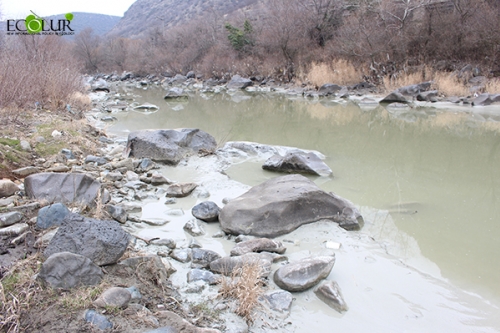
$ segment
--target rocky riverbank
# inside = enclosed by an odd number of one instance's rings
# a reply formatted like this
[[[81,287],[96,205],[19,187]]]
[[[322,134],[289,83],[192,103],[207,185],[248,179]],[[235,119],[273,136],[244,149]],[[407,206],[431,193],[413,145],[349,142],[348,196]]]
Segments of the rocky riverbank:
[[[32,305],[29,316],[11,309],[2,318],[2,325],[14,325],[42,332],[64,331],[71,332],[91,327],[120,332],[174,332],[179,331],[208,332],[233,332],[300,331],[307,323],[293,314],[304,300],[320,304],[339,316],[350,311],[341,291],[346,287],[353,300],[368,291],[356,292],[345,277],[360,273],[359,268],[346,268],[345,261],[362,266],[382,259],[364,249],[359,259],[360,247],[377,247],[367,236],[350,230],[360,230],[365,222],[360,211],[347,200],[323,191],[305,177],[296,174],[277,177],[252,188],[233,181],[225,175],[226,168],[237,161],[257,157],[265,168],[279,172],[311,174],[322,177],[332,177],[332,170],[321,160],[325,157],[318,152],[244,142],[229,142],[220,148],[211,134],[195,129],[139,131],[129,135],[127,139],[106,137],[96,129],[95,142],[102,145],[90,155],[65,148],[54,157],[14,171],[24,182],[2,181],[2,232],[6,251],[39,252],[39,256],[24,262],[28,274],[25,286],[33,295],[27,302]],[[155,111],[155,105],[138,105],[119,94],[106,81],[96,81],[94,87],[94,112],[88,115],[91,121],[108,121],[111,113],[134,108],[143,112]],[[196,90],[218,92],[226,89],[269,90],[278,88],[248,86],[250,80],[238,78],[226,87],[208,84],[177,77],[178,82],[162,82],[168,86],[167,99],[185,99]],[[14,291],[22,275],[19,266],[2,269],[3,281],[13,281],[4,288],[5,298]],[[174,166],[193,173],[192,180],[179,182],[167,173]],[[396,275],[412,272],[421,287],[430,292],[433,288],[422,283],[417,272],[406,268],[399,270],[391,268]],[[128,84],[145,87],[155,82],[135,82],[128,78]],[[344,267],[335,273],[339,255],[344,259]],[[305,93],[286,88],[283,93]],[[340,91],[347,87],[330,87],[332,91]],[[369,217],[368,227],[373,227],[373,216]],[[43,311],[48,306],[53,310]]]

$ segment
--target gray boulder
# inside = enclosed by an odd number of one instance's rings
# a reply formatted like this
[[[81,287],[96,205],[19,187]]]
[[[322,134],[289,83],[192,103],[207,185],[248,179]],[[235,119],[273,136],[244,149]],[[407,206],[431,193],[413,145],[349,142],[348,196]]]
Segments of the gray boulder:
[[[1,214],[0,215],[0,228],[4,228],[5,227],[10,226],[22,220],[23,216],[21,213],[14,211],[13,212],[9,212]]]
[[[99,91],[104,91],[109,93],[110,89],[108,82],[103,79],[98,79],[98,80],[94,82],[91,86],[92,91],[96,92]]]
[[[192,215],[197,218],[203,221],[208,222],[214,222],[218,221],[218,217],[220,212],[220,208],[214,202],[210,201],[206,201],[197,205],[192,208]]]
[[[14,195],[19,189],[17,185],[11,181],[9,180],[2,179],[1,181],[0,179],[0,198],[8,197]]]
[[[44,253],[45,257],[50,257],[52,254],[62,252],[69,252],[82,255],[90,259],[97,265],[101,266],[116,263],[124,253],[129,243],[129,236],[120,226],[116,221],[102,221],[81,216],[77,214],[69,214],[50,242]]]
[[[415,96],[430,89],[432,82],[422,82],[424,83],[415,84],[402,87],[396,90],[400,93],[403,95],[411,96]]]
[[[238,256],[253,252],[272,252],[282,254],[287,250],[280,241],[266,238],[256,238],[253,239],[237,243],[235,247],[231,251],[231,256]]]
[[[84,174],[60,173],[39,173],[26,177],[24,183],[27,196],[32,199],[41,200],[46,200],[50,202],[75,203],[82,203],[88,205],[94,204],[101,187],[99,182]]]
[[[192,254],[192,250],[189,248],[185,249],[174,249],[170,254],[171,257],[176,260],[182,263],[186,263],[190,261],[191,259]]]
[[[169,186],[166,191],[166,197],[171,197],[180,198],[188,196],[197,186],[197,184],[191,183],[181,183],[179,184],[174,184]]]
[[[37,278],[48,284],[53,288],[71,289],[72,288],[84,285],[94,285],[99,284],[103,276],[101,269],[97,266],[88,258],[84,256],[68,252],[59,252],[51,255],[43,264]]]
[[[320,299],[335,310],[340,313],[347,311],[348,307],[343,298],[342,294],[338,285],[335,281],[327,281],[315,290],[315,293],[319,299]]]
[[[262,168],[266,170],[291,173],[303,173],[324,176],[328,176],[332,175],[332,171],[317,155],[311,152],[307,153],[298,151],[296,152],[290,152],[283,156],[277,154],[269,158],[264,164]]]
[[[378,103],[382,104],[399,103],[409,104],[411,102],[405,98],[400,92],[396,91],[394,91],[388,95]]]
[[[438,100],[438,91],[436,90],[431,90],[433,91],[428,91],[419,93],[416,97],[416,99],[419,101],[432,102],[437,102]]]
[[[164,97],[165,100],[173,99],[177,100],[182,99],[188,99],[188,95],[186,94],[182,88],[174,87],[172,88],[170,88]]]
[[[198,129],[180,129],[176,130],[168,130],[142,131],[130,133],[128,137],[127,148],[127,153],[130,157],[143,158],[147,157],[153,160],[170,164],[178,164],[181,159],[189,155],[197,154],[200,151],[214,151],[217,146],[216,140],[209,134]]]
[[[248,87],[253,85],[253,83],[250,79],[244,78],[243,78],[239,75],[234,75],[231,79],[227,86],[228,89],[244,89]]]
[[[475,98],[472,102],[473,107],[474,106],[486,106],[491,104],[500,102],[500,94],[493,94],[483,93],[485,94],[481,94]]]
[[[363,224],[362,216],[352,203],[332,193],[326,193],[319,188],[311,181],[303,176],[295,174],[274,178],[254,187],[239,197],[232,200],[223,207],[219,216],[221,227],[224,232],[237,235],[243,234],[271,238],[291,232],[304,224],[326,219],[336,222],[343,228],[347,230],[359,230]]]
[[[209,267],[210,263],[215,260],[219,259],[222,257],[216,252],[211,250],[198,248],[193,248],[192,251],[192,261],[193,267],[200,268],[205,268]]]
[[[321,96],[327,96],[332,95],[336,93],[342,89],[342,87],[336,84],[326,83],[319,88],[318,93]]]
[[[282,289],[292,292],[304,291],[314,286],[329,275],[335,263],[335,255],[331,256],[321,256],[306,258],[298,262],[288,264],[279,268],[274,275],[274,282]]]
[[[36,223],[36,226],[41,229],[47,229],[53,226],[60,226],[66,217],[70,212],[68,208],[64,204],[60,203],[54,203],[56,204],[49,205],[44,207],[39,210]]]

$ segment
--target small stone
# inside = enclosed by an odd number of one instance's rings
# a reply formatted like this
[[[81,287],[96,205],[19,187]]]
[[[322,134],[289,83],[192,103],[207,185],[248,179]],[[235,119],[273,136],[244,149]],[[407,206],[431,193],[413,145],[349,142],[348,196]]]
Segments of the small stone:
[[[128,290],[131,296],[131,301],[138,301],[142,299],[142,295],[141,294],[137,288],[138,287],[132,286],[128,288],[125,289]]]
[[[66,216],[70,213],[69,209],[62,203],[57,203],[44,207],[39,210],[37,218],[36,225],[39,229],[47,229],[53,226],[60,226],[64,220]]]
[[[5,227],[10,226],[22,220],[23,216],[21,213],[13,211],[14,212],[11,212],[0,214],[0,228],[4,228]]]
[[[99,157],[91,155],[89,155],[85,158],[84,163],[95,163],[99,166],[108,163],[108,161],[107,159],[103,157]]]
[[[125,175],[125,176],[128,182],[129,181],[139,181],[139,175],[136,173],[132,171],[127,171]]]
[[[170,185],[167,189],[166,197],[175,197],[180,198],[188,196],[197,186],[197,184],[191,183],[183,183],[181,184],[176,184]]]
[[[218,221],[218,217],[220,212],[220,208],[217,205],[217,204],[211,201],[206,201],[197,205],[192,208],[192,215],[197,218],[203,221],[208,222],[214,222]]]
[[[306,258],[294,263],[291,263],[281,267],[274,273],[274,282],[282,289],[293,292],[302,291],[311,288],[329,275],[335,263],[335,256],[318,256]]]
[[[205,234],[205,232],[202,227],[198,224],[197,220],[194,220],[194,219],[187,222],[186,223],[183,228],[184,230],[194,237],[196,237],[201,236]]]
[[[340,313],[347,311],[348,307],[343,298],[342,294],[338,285],[335,281],[327,281],[315,290],[315,293],[318,297],[320,299],[328,305],[335,310]]]
[[[113,328],[113,324],[103,315],[98,313],[94,310],[87,310],[84,315],[84,318],[86,322],[90,323],[94,326],[95,326],[101,330],[104,330]]]
[[[17,169],[12,171],[15,175],[23,177],[25,177],[35,173],[38,173],[39,171],[40,170],[36,167],[32,166],[28,166],[26,167]]]
[[[132,171],[134,170],[134,166],[133,161],[131,158],[127,158],[112,164],[112,167],[115,169],[119,169],[124,168],[127,170]]]
[[[231,251],[231,256],[237,256],[252,252],[272,252],[282,254],[287,250],[280,241],[266,238],[257,238],[237,243]]]
[[[212,261],[220,259],[222,257],[216,252],[211,250],[198,248],[193,248],[192,251],[192,261],[193,267],[200,268],[205,268],[209,267],[209,266]]]
[[[146,172],[154,168],[155,164],[151,159],[147,158],[143,158],[141,161],[141,163],[139,165],[139,170],[143,172]]]
[[[54,138],[58,138],[62,136],[62,132],[55,130],[51,133],[51,136]]]
[[[199,186],[193,191],[193,196],[199,199],[205,199],[210,197],[210,195],[209,191],[204,188],[205,187]]]
[[[99,307],[104,308],[108,306],[121,308],[125,308],[131,300],[131,294],[129,290],[125,288],[119,287],[111,287],[105,291],[94,301],[94,305]]]
[[[104,180],[112,182],[119,181],[123,178],[123,175],[121,173],[117,172],[109,172],[104,176]]]
[[[175,198],[166,198],[165,202],[163,203],[166,205],[170,205],[175,204],[177,203],[177,199]]]
[[[128,214],[126,210],[123,207],[119,206],[110,205],[106,205],[105,208],[106,210],[110,215],[113,219],[121,223],[126,223],[126,222],[128,218]]]
[[[159,239],[151,242],[151,243],[155,245],[166,246],[171,249],[175,249],[176,247],[176,242],[172,239]]]
[[[195,248],[202,248],[202,245],[194,238],[192,238],[189,243],[188,247],[192,249]]]
[[[24,223],[20,223],[5,227],[0,229],[0,236],[18,236],[28,230],[29,228],[28,224]]]
[[[269,305],[270,309],[275,311],[282,312],[289,312],[291,308],[293,297],[291,293],[287,291],[281,290],[274,290],[268,292],[263,295],[263,297]]]
[[[0,198],[8,197],[13,195],[19,190],[18,186],[14,183],[12,181],[3,179],[4,180],[0,180]]]
[[[189,271],[187,275],[187,279],[188,283],[201,280],[206,282],[210,284],[211,285],[217,284],[220,280],[220,276],[216,275],[209,271],[201,269],[193,269]]]
[[[174,216],[182,216],[184,215],[184,211],[181,209],[171,209],[165,212],[167,215]]]
[[[170,253],[170,257],[182,263],[185,263],[190,261],[191,259],[191,249],[175,249]]]
[[[69,160],[71,160],[76,159],[76,158],[72,151],[68,149],[62,149],[61,151],[61,155],[62,154]]]
[[[46,247],[50,242],[50,241],[54,236],[57,232],[58,229],[57,228],[46,232],[34,242],[34,247],[38,249]]]
[[[157,186],[167,184],[172,184],[173,182],[162,175],[158,173],[155,172],[151,177],[151,185]]]
[[[212,238],[223,238],[227,235],[222,231],[220,231],[216,232],[216,233],[212,235]]]

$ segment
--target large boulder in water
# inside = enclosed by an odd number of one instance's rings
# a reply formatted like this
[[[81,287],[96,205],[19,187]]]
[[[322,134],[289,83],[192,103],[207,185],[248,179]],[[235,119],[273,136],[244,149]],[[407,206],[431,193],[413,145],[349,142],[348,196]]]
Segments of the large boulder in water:
[[[240,234],[252,235],[271,238],[288,233],[305,224],[325,219],[331,220],[337,223],[346,230],[359,230],[363,224],[362,216],[352,203],[332,193],[326,193],[319,188],[311,181],[303,176],[295,174],[274,178],[254,187],[239,197],[230,201],[221,211],[219,218],[223,232],[239,235]]]
[[[307,153],[299,151],[292,151],[294,152],[289,152],[284,156],[277,154],[271,157],[263,164],[262,168],[267,170],[274,171],[292,173],[303,173],[324,176],[332,176],[332,170],[315,154],[311,152]]]
[[[88,176],[83,174],[61,173],[38,173],[26,177],[24,183],[27,196],[32,199],[41,200],[46,200],[49,202],[76,203],[81,203],[89,205],[94,203],[100,190],[101,186],[99,182]]]
[[[217,143],[213,136],[205,132],[198,129],[170,129],[168,130],[140,131],[130,133],[128,137],[127,150],[129,157],[144,158],[149,158],[153,160],[170,164],[177,164],[183,158],[189,155],[198,153],[200,151],[215,151]]]

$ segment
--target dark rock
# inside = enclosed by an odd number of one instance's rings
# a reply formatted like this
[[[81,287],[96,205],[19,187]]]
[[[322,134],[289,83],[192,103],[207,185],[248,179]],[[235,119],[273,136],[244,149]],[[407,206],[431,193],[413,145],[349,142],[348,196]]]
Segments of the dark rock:
[[[101,266],[116,263],[124,253],[128,245],[129,237],[116,221],[102,221],[81,216],[77,214],[69,214],[66,218],[56,234],[52,239],[49,245],[44,252],[45,257],[48,257],[55,253],[64,252],[70,252],[85,256],[90,259],[97,265]]]
[[[128,218],[128,214],[126,210],[123,207],[119,206],[110,205],[106,205],[105,209],[110,215],[113,219],[121,223],[125,223],[126,222]]]
[[[283,156],[277,154],[269,158],[264,164],[262,168],[266,170],[283,172],[294,173],[304,173],[322,176],[328,176],[332,175],[332,171],[315,153],[306,153],[298,151],[296,152],[290,152]]]
[[[4,228],[5,227],[10,226],[22,220],[23,216],[21,213],[13,211],[14,212],[9,212],[1,214],[0,215],[0,228]]]
[[[210,263],[215,260],[222,258],[219,254],[214,251],[210,250],[197,248],[193,248],[192,251],[192,263],[194,267],[201,268],[205,268],[209,267]]]
[[[175,249],[170,253],[170,257],[182,263],[186,263],[190,261],[191,260],[191,256],[192,250],[190,249]]]
[[[76,159],[76,158],[72,151],[68,149],[62,149],[61,151],[61,155],[62,154],[69,160],[71,160]]]
[[[178,164],[181,159],[189,155],[195,154],[200,151],[214,151],[217,145],[216,140],[209,134],[198,129],[181,129],[179,130],[168,130],[142,131],[130,133],[128,137],[127,152],[130,157],[142,158],[146,157],[156,161],[172,164]]]
[[[288,233],[296,229],[301,225],[325,219],[331,220],[338,223],[343,228],[347,230],[359,230],[363,224],[363,220],[359,212],[352,203],[332,193],[326,193],[316,186],[312,181],[301,175],[288,175],[271,179],[254,187],[239,197],[230,201],[227,205],[223,207],[219,216],[221,227],[224,232],[237,235],[241,234],[272,238],[281,235]]]
[[[433,91],[428,91],[420,93],[416,96],[416,99],[419,101],[432,102],[436,102],[438,101],[437,96],[438,98],[438,91],[436,90],[431,90]]]
[[[173,77],[175,78],[172,78],[171,82],[176,83],[182,83],[186,81],[187,79],[187,77],[183,75],[179,74],[177,74]]]
[[[147,158],[143,158],[140,163],[138,168],[140,172],[145,172],[149,171],[154,168],[155,164],[154,163],[151,159]]]
[[[36,224],[37,227],[41,229],[47,229],[53,226],[60,226],[68,214],[70,214],[70,210],[62,203],[56,203],[51,205],[41,208],[38,213]]]
[[[85,158],[84,163],[95,163],[99,166],[108,163],[108,161],[107,159],[103,157],[98,157],[93,155],[89,155]]]
[[[239,75],[234,75],[231,79],[227,86],[228,89],[244,89],[248,87],[253,85],[253,83],[250,79],[244,78],[243,78]]]
[[[27,196],[33,199],[42,200],[46,200],[50,202],[75,203],[81,203],[89,205],[94,204],[101,187],[100,183],[88,176],[83,174],[49,173],[39,173],[26,177],[24,183]]]
[[[101,330],[113,329],[113,324],[108,320],[106,316],[103,315],[98,313],[94,310],[90,309],[85,312],[84,316],[84,320],[89,323]]]
[[[361,82],[357,84],[356,84],[350,88],[353,90],[368,90],[376,87],[372,84],[368,82]]]
[[[283,266],[276,271],[274,275],[274,282],[281,288],[288,291],[294,292],[307,290],[317,284],[321,280],[325,278],[330,274],[335,262],[335,256],[319,256],[302,259],[301,261]]]
[[[218,276],[209,271],[200,269],[193,269],[189,271],[187,275],[187,279],[188,283],[190,283],[196,281],[204,281],[211,285],[217,284],[220,280]]]
[[[347,311],[348,307],[343,298],[342,294],[338,285],[335,281],[327,281],[315,290],[315,293],[319,299],[320,299],[335,310],[340,313]]]
[[[196,76],[194,71],[189,71],[186,75],[187,79],[195,78]]]
[[[68,252],[59,252],[51,255],[42,265],[40,272],[37,277],[39,279],[50,285],[53,288],[71,289],[72,288],[84,285],[94,285],[99,284],[103,276],[101,269],[97,266],[88,258],[84,256]]]
[[[169,186],[166,191],[166,197],[173,197],[180,198],[188,196],[197,186],[197,184],[191,183],[181,183],[179,184],[174,184]]]
[[[321,96],[325,96],[334,95],[334,94],[342,89],[342,87],[336,84],[326,83],[319,88],[318,93]]]
[[[388,95],[382,100],[378,103],[383,104],[398,103],[402,103],[406,104],[410,103],[400,92],[396,91],[394,91]]]
[[[231,256],[239,256],[247,253],[254,252],[273,252],[277,253],[282,254],[287,250],[280,241],[266,238],[257,238],[237,243],[231,251]]]
[[[262,297],[266,300],[269,305],[270,309],[276,311],[284,313],[289,313],[291,308],[293,297],[291,293],[287,291],[283,290],[273,290],[265,293]]]
[[[147,110],[149,111],[154,110],[158,110],[159,108],[159,107],[153,104],[148,103],[144,103],[142,104],[135,107],[134,106],[134,110]]]
[[[182,100],[188,99],[188,95],[186,94],[182,88],[174,87],[172,88],[170,88],[167,93],[164,97],[165,100],[176,99],[174,100],[184,99]]]
[[[93,303],[98,307],[104,308],[108,306],[113,307],[120,308],[126,308],[131,299],[131,294],[129,290],[125,288],[119,287],[111,287],[102,293]]]
[[[411,96],[415,96],[430,89],[432,82],[422,82],[424,83],[415,84],[407,86],[402,87],[396,90],[400,93],[403,95]]]
[[[1,181],[0,179],[0,198],[8,197],[14,195],[19,189],[17,185],[11,181],[9,180],[2,179]]]
[[[220,208],[214,202],[210,201],[206,201],[197,205],[192,208],[192,215],[197,218],[203,221],[208,222],[214,222],[218,221],[218,217],[220,212]]]
[[[210,263],[210,270],[215,273],[225,274],[223,275],[230,276],[236,270],[241,268],[246,265],[254,265],[256,269],[260,269],[260,277],[267,277],[270,273],[273,260],[272,256],[268,254],[264,253],[248,253],[241,256],[233,257],[225,257],[215,260]]]

